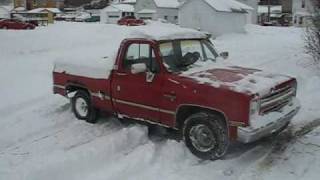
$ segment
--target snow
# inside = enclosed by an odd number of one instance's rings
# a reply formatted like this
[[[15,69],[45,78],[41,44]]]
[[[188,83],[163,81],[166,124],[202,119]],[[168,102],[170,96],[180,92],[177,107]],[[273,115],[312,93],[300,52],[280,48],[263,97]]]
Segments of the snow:
[[[118,11],[127,12],[134,12],[134,7],[133,5],[125,4],[111,4],[111,5],[106,7],[106,8],[103,9],[103,11],[108,12],[120,12]]]
[[[33,9],[27,12],[32,13],[39,13],[45,11],[49,11],[53,13],[61,13],[61,11],[57,8],[35,8],[37,9]]]
[[[281,13],[282,11],[282,6],[280,5],[274,5],[270,7],[271,14],[272,13]],[[268,13],[268,6],[266,5],[259,5],[258,8],[258,13],[260,14],[264,13]]]
[[[129,123],[124,124],[113,118],[102,117],[97,125],[92,125],[76,119],[71,112],[69,101],[60,96],[52,95],[52,74],[53,62],[62,58],[69,59],[86,59],[90,57],[98,57],[104,59],[111,46],[109,42],[130,32],[134,27],[120,27],[113,25],[77,23],[61,23],[39,28],[33,31],[0,30],[0,100],[0,179],[21,180],[45,180],[66,179],[71,180],[86,179],[90,180],[119,179],[150,179],[183,180],[202,179],[206,180],[217,179],[233,180],[238,179],[280,179],[284,180],[299,179],[318,179],[320,168],[320,153],[319,149],[320,139],[320,128],[315,130],[288,143],[283,136],[247,145],[237,144],[231,147],[229,152],[223,160],[211,161],[200,161],[191,154],[182,142],[157,136],[150,136],[146,126]],[[226,50],[230,52],[229,62],[241,66],[256,68],[297,77],[298,81],[298,97],[301,101],[302,109],[294,119],[290,129],[294,131],[320,117],[320,83],[319,71],[313,63],[310,57],[304,53],[303,29],[290,27],[270,27],[248,26],[246,34],[230,34],[219,37],[214,41],[217,48],[222,51]]]
[[[240,11],[249,10],[253,10],[253,8],[249,6],[242,3],[238,2],[234,0],[205,0],[206,4],[207,3],[213,8],[218,11],[229,12]]]
[[[82,54],[78,56],[72,54],[57,58],[54,71],[57,72],[65,72],[69,74],[81,76],[89,77],[97,79],[107,79],[109,76],[115,62],[119,47],[122,40],[129,38],[145,38],[157,40],[181,39],[190,38],[203,38],[207,36],[205,33],[193,30],[182,28],[172,24],[166,24],[159,22],[150,22],[145,26],[140,26],[128,28],[122,26],[114,25],[104,25],[109,28],[109,33],[114,35],[111,38],[110,35],[101,47],[101,45],[97,48],[91,50],[91,53],[86,54]],[[85,47],[84,51],[88,51],[85,49],[88,47]],[[102,33],[101,36],[105,36]]]
[[[180,4],[178,0],[154,0],[155,3],[157,7],[162,8],[178,8]]]
[[[151,14],[156,13],[156,11],[151,9],[143,9],[140,11],[136,13],[143,14]]]

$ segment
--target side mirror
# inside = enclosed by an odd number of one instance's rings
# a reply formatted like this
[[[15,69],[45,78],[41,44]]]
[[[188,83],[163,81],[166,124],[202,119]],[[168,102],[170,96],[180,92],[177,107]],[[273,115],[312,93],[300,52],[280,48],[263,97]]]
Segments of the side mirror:
[[[138,63],[136,64],[132,64],[131,67],[131,73],[134,74],[142,73],[147,71],[147,67],[145,63]]]
[[[221,52],[220,55],[223,59],[227,59],[229,56],[229,52]]]

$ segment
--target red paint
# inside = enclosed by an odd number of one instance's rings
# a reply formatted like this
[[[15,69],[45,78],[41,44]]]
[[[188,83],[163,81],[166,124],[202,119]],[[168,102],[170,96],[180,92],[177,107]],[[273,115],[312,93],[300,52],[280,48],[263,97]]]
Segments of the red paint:
[[[53,73],[53,78],[54,84],[68,88],[69,86],[74,85],[84,88],[93,93],[101,92],[111,98],[109,99],[102,99],[98,97],[92,96],[94,106],[101,110],[140,119],[145,119],[168,126],[173,128],[177,128],[176,116],[180,107],[187,105],[191,105],[217,111],[222,113],[227,121],[237,122],[240,124],[248,125],[250,102],[254,96],[245,93],[233,92],[230,88],[222,86],[220,87],[214,87],[207,84],[199,84],[193,79],[181,76],[178,74],[168,72],[164,66],[161,59],[158,42],[153,40],[139,39],[127,39],[122,42],[117,55],[116,64],[117,69],[112,71],[110,77],[105,79],[96,79],[85,77],[71,75],[63,73]],[[146,82],[146,73],[133,74],[129,71],[122,68],[122,61],[125,57],[127,48],[133,43],[148,44],[154,49],[155,59],[160,66],[160,71],[155,76],[152,82]],[[219,69],[206,71],[205,76],[218,78],[219,81],[226,82],[231,82],[239,80],[244,76],[260,70],[239,68],[235,70]],[[237,127],[230,127],[229,130],[230,139],[234,140],[237,136]],[[64,95],[66,95],[66,91],[58,88],[54,88],[54,93]],[[138,104],[137,106],[119,102],[117,100]],[[201,76],[201,73],[197,73],[193,76]],[[282,84],[278,86],[284,86],[287,84]],[[291,81],[285,83],[292,83]]]
[[[23,22],[18,20],[10,19],[4,19],[6,20],[1,20],[0,23],[0,29],[6,28],[7,29],[35,29],[36,26],[34,24]]]
[[[135,17],[131,16],[126,16],[128,17],[124,17],[120,19],[117,23],[119,25],[134,26],[145,25],[145,24],[144,20],[140,19],[136,19]]]

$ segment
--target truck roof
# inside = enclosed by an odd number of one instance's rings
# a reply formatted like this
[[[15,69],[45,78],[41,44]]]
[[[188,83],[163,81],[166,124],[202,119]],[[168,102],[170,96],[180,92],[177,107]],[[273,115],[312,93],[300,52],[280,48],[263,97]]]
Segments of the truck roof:
[[[184,39],[201,39],[206,38],[208,37],[208,33],[195,30],[194,29],[184,28],[177,25],[158,22],[150,22],[144,26],[140,26],[132,27],[132,31],[130,33],[128,38],[140,38],[151,39],[159,41],[165,40]]]

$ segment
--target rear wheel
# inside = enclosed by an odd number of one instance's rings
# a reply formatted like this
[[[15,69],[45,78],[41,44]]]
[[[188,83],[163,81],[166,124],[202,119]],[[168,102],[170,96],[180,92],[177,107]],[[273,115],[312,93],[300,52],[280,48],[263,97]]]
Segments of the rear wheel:
[[[98,111],[93,107],[91,103],[91,99],[89,95],[86,91],[81,90],[79,91],[78,91],[72,99],[71,101],[72,103],[72,109],[76,117],[81,120],[85,120],[89,123],[96,123],[97,121],[97,117]]]
[[[229,143],[229,140],[227,128],[222,118],[219,116],[212,113],[205,112],[201,112],[193,115],[186,119],[183,130],[183,135],[185,143],[192,153],[201,159],[208,160],[213,160],[221,158],[227,151]]]

